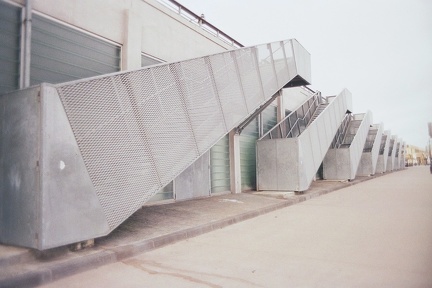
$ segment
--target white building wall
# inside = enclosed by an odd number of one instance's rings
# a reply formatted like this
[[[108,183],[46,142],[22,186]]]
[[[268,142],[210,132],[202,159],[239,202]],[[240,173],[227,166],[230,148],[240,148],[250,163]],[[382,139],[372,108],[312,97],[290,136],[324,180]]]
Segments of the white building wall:
[[[175,13],[154,0],[33,0],[33,11],[49,16],[56,20],[73,26],[119,44],[122,46],[122,70],[140,68],[141,51],[142,52],[169,62],[192,58],[219,52],[233,48],[233,47]],[[24,0],[12,0],[24,6]]]

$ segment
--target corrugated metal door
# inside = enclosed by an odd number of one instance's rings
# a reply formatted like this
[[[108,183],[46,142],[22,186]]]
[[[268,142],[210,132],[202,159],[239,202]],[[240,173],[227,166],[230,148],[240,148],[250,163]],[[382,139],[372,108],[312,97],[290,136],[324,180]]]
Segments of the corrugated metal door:
[[[256,143],[259,134],[258,129],[258,118],[256,118],[244,128],[240,135],[240,156],[241,174],[242,190],[256,190]]]
[[[240,154],[241,172],[242,190],[256,190],[256,142],[259,137],[259,127],[258,116],[249,124],[245,128],[242,132],[240,138]],[[277,122],[277,107],[271,105],[262,111],[262,123],[263,133],[268,132],[271,128],[275,126]]]
[[[216,193],[221,192],[230,191],[230,170],[229,147],[229,134],[222,138],[219,142],[212,147],[210,151],[211,175],[211,193]]]
[[[19,71],[20,67],[20,28],[21,30],[20,22],[21,8],[2,2],[0,2],[0,94],[9,91],[19,89],[19,79],[20,75]]]
[[[120,47],[91,35],[34,14],[32,22],[31,57],[30,79],[31,85],[37,84],[42,82],[57,83],[83,78],[115,72],[120,70]]]

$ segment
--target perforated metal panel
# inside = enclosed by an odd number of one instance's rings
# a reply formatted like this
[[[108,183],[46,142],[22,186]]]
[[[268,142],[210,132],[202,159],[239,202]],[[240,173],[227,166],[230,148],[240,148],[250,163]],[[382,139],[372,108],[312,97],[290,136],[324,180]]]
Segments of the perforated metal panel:
[[[285,54],[293,55],[293,51],[284,51],[293,46],[278,42],[185,61],[149,67],[134,71],[120,73],[62,84],[56,86],[60,96],[86,166],[111,229],[113,229],[134,212],[160,189],[167,184],[214,145],[223,135],[227,133],[297,75],[294,73],[291,78],[287,77],[289,69],[295,71],[296,62],[291,59],[293,67],[287,67],[288,63],[275,68],[273,58],[286,63]],[[310,75],[301,75],[305,79],[310,79]],[[282,75],[275,75],[276,70]]]
[[[303,191],[307,190],[316,174],[323,160],[335,134],[347,111],[347,102],[350,102],[351,94],[348,90],[344,89],[338,96],[326,99],[329,103],[314,121],[313,120],[299,136],[298,131],[293,134],[292,138],[280,137],[278,133],[274,133],[275,139],[263,135],[257,143],[258,185],[258,190],[280,190]],[[302,105],[311,107],[314,100],[315,94]],[[290,114],[285,119],[278,123],[274,129],[278,129],[285,121],[289,123]],[[297,120],[299,116],[294,114],[293,121]],[[300,115],[305,115],[305,111],[301,111]],[[334,114],[334,118],[329,116]],[[272,130],[268,132],[270,134]]]
[[[243,115],[248,115],[248,109],[246,105],[246,102],[237,70],[235,52],[227,53],[215,55],[209,58],[211,70],[213,74],[215,87],[223,114],[225,123],[227,127],[232,127],[238,125],[243,119]]]

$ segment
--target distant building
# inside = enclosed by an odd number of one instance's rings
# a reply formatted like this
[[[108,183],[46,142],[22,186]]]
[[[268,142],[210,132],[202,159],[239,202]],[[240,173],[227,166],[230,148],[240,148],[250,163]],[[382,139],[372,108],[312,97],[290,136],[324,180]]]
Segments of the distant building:
[[[405,157],[407,166],[423,165],[427,165],[427,162],[428,156],[425,150],[415,146],[411,145],[407,145],[406,148],[406,152]]]

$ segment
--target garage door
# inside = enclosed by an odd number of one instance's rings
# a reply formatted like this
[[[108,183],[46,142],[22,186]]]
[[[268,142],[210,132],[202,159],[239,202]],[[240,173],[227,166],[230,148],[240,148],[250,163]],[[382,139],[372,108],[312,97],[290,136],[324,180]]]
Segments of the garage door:
[[[230,172],[229,149],[229,135],[227,135],[211,148],[210,153],[211,175],[211,193],[216,193],[221,192],[230,191]]]
[[[19,72],[20,64],[19,60],[20,56],[20,20],[21,8],[2,2],[0,2],[0,94],[9,91],[19,89],[19,80],[20,74]]]
[[[240,135],[240,156],[241,176],[242,190],[256,190],[256,142],[258,138],[258,119],[256,118],[244,128]]]
[[[42,82],[57,83],[83,78],[115,72],[120,70],[120,47],[114,44],[54,21],[45,18],[39,15],[33,15],[32,24],[31,55],[30,79],[31,85],[37,84]]]

